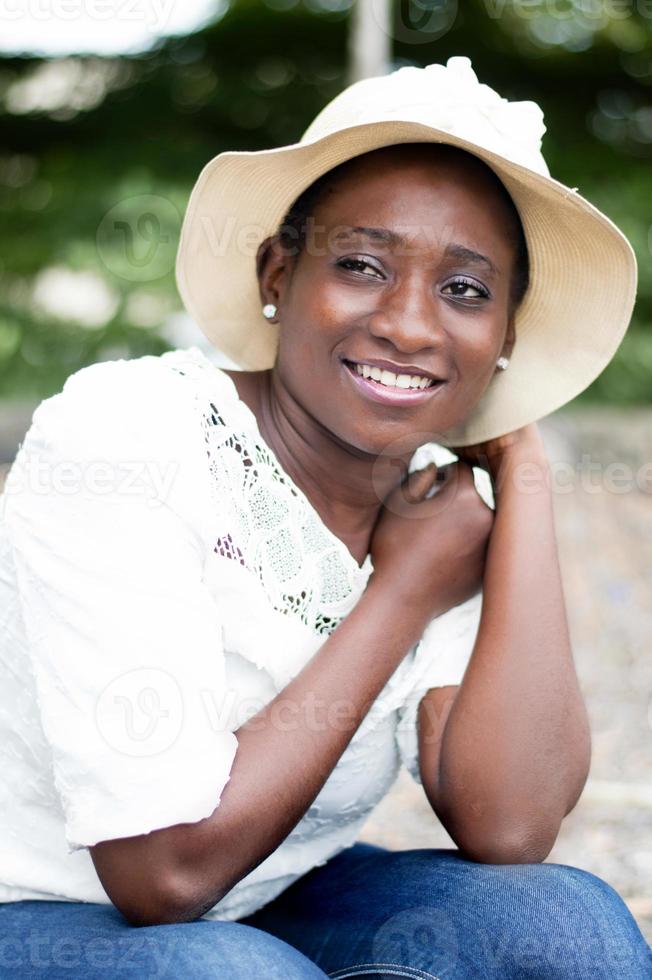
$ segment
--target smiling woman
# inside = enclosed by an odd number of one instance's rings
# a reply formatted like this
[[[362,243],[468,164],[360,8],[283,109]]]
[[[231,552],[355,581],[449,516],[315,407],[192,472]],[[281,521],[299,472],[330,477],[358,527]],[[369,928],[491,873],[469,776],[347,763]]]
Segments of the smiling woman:
[[[478,82],[466,58],[356,83],[325,107],[298,144],[256,153],[223,153],[203,169],[188,205],[176,267],[181,294],[207,335],[240,369],[220,370],[195,348],[83,368],[39,407],[7,480],[0,526],[0,606],[7,611],[0,649],[6,681],[0,696],[0,748],[5,786],[0,813],[0,977],[141,977],[156,974],[228,980],[367,977],[640,980],[651,977],[652,954],[620,896],[607,882],[571,866],[543,863],[587,780],[591,737],[570,646],[554,531],[548,463],[536,421],[585,387],[609,361],[628,323],[637,273],[629,244],[607,218],[549,176],[540,151],[541,113],[532,103],[509,103]],[[367,816],[391,786],[401,763],[411,771],[455,847],[391,851],[356,841]],[[474,467],[481,467],[494,492],[488,501],[476,490]],[[147,461],[135,483],[124,476],[135,460]],[[458,459],[440,466],[442,447],[452,447]],[[242,247],[253,226],[255,250]]]

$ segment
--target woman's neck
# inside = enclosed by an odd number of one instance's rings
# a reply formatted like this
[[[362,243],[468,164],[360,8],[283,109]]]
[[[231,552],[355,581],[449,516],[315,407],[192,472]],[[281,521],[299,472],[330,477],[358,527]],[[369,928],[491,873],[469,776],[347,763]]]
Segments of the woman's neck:
[[[371,456],[341,443],[313,417],[309,416],[282,386],[275,383],[272,371],[243,372],[225,371],[233,381],[240,397],[254,414],[261,434],[295,484],[302,490],[325,524],[347,547],[360,566],[368,554],[373,528],[385,496],[399,482],[405,470],[400,461]]]

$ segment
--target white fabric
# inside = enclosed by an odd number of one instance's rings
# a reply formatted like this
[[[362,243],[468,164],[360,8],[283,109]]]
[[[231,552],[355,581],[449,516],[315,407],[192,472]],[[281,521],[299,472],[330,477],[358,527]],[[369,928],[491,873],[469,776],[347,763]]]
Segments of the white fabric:
[[[373,118],[424,121],[424,109],[427,114],[427,125],[486,149],[545,176],[549,176],[549,170],[541,151],[542,138],[546,131],[542,109],[533,101],[510,102],[487,85],[480,83],[468,57],[454,56],[449,58],[446,65],[432,64],[423,67],[405,66],[384,75],[362,79],[344,89],[324,107],[302,135],[301,143],[312,142],[341,129],[344,125],[368,124]]]
[[[254,416],[227,375],[193,347],[160,355],[93,365],[70,376],[62,392],[38,406],[0,498],[0,767],[0,902],[40,897],[108,903],[87,849],[91,844],[208,817],[218,805],[237,753],[237,727],[272,699],[294,677],[361,597],[373,568],[369,555],[361,568],[343,543],[332,533],[262,439]],[[353,843],[365,819],[393,783],[402,760],[419,779],[415,719],[418,699],[429,687],[460,683],[477,633],[481,595],[433,621],[387,683],[312,806],[279,848],[230,891],[205,917],[235,920],[264,905],[302,874]],[[425,445],[413,457],[413,466],[442,448]]]

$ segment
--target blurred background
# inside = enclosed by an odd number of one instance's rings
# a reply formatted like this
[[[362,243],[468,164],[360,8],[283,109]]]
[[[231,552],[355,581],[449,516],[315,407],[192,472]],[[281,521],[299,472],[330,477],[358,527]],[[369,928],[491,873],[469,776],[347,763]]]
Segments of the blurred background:
[[[652,273],[649,262],[652,215],[652,3],[623,0],[465,0],[464,4],[442,0],[360,0],[264,0],[44,0],[17,0],[0,15],[0,213],[3,228],[0,267],[0,398],[42,398],[58,390],[69,373],[94,360],[162,351],[194,335],[183,316],[172,273],[178,230],[192,184],[206,161],[224,149],[259,149],[296,141],[315,113],[353,78],[408,64],[423,65],[458,53],[470,56],[479,77],[509,99],[536,99],[548,122],[543,151],[555,176],[592,200],[626,232],[638,254],[641,273],[640,295],[633,325],[612,364],[580,400],[621,405],[648,403],[652,396]]]
[[[60,390],[68,374],[98,360],[132,357],[192,344],[208,350],[202,334],[182,310],[173,277],[180,224],[191,188],[204,163],[224,149],[257,150],[296,141],[316,112],[351,80],[402,66],[442,62],[452,55],[469,55],[479,78],[510,99],[535,99],[543,108],[548,128],[543,147],[553,175],[590,199],[622,228],[638,253],[640,292],[632,325],[608,370],[571,404],[541,423],[551,458],[567,476],[555,490],[555,510],[576,661],[593,724],[592,775],[549,860],[578,865],[603,876],[623,894],[648,938],[652,940],[652,699],[652,602],[649,585],[652,573],[652,3],[637,0],[343,0],[19,0],[0,9],[0,483],[39,401]],[[405,773],[367,826],[367,837],[394,846],[451,846],[426,805],[420,791]]]

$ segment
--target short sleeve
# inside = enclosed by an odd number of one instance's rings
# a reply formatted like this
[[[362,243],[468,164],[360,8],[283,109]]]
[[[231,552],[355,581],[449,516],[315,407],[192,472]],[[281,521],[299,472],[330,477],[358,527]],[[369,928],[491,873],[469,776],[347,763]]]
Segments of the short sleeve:
[[[191,404],[169,370],[150,357],[129,361],[106,362],[86,368],[69,378],[61,393],[40,403],[6,482],[2,514],[13,560],[43,730],[51,748],[54,779],[65,819],[66,837],[70,852],[105,840],[136,835],[209,816],[219,803],[237,748],[236,734],[217,726],[218,708],[225,695],[225,663],[220,612],[203,580],[204,548],[202,523],[205,507],[202,478],[205,456]]]
[[[409,695],[398,711],[396,737],[401,761],[417,782],[421,782],[419,769],[417,723],[419,705],[425,693],[431,688],[460,684],[471,656],[477,635],[482,605],[482,593],[480,592],[465,602],[452,608],[429,623],[416,647],[412,673],[413,680]]]

